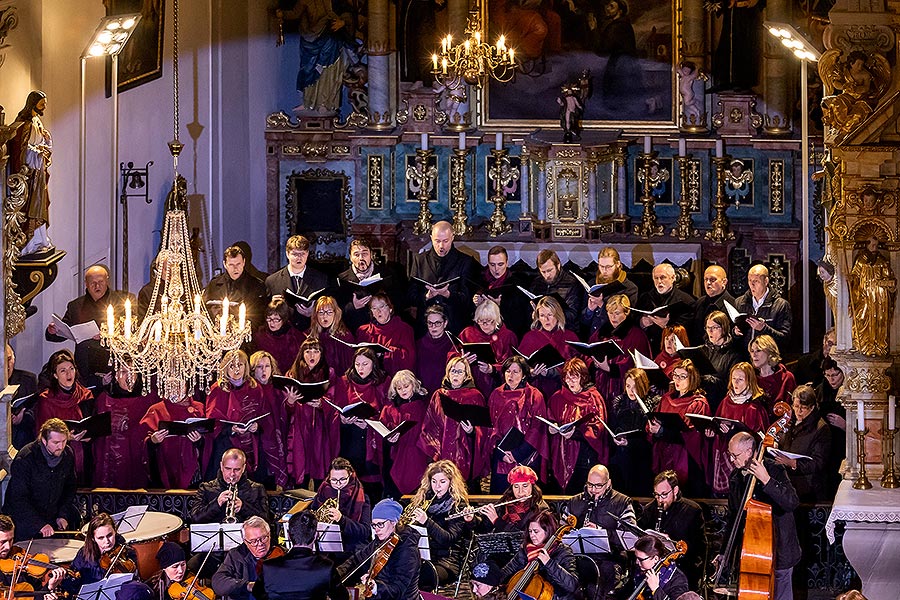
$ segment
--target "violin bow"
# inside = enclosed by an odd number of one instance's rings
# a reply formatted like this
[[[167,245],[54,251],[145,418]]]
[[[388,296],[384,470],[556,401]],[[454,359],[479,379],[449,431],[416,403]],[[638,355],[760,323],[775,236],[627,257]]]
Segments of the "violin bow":
[[[117,563],[125,549],[126,545],[122,543],[119,550],[111,561],[108,569],[104,576],[104,580],[108,578],[112,572],[116,563]]]
[[[345,585],[356,572],[360,570],[360,568],[377,555],[383,548],[387,546],[391,539],[392,538],[388,538],[374,549],[372,553],[363,560],[352,570],[346,575],[342,581],[342,584]]]
[[[203,569],[215,546],[216,545],[212,544],[206,553],[197,573],[189,585],[185,592],[184,596],[184,600],[190,600],[190,595],[196,586],[199,576]]]
[[[17,559],[15,561],[10,583],[6,596],[8,600],[12,600],[15,594],[14,590],[15,586],[18,582],[19,577],[22,571],[26,568],[29,554],[34,539],[30,539],[22,557],[21,560]]]

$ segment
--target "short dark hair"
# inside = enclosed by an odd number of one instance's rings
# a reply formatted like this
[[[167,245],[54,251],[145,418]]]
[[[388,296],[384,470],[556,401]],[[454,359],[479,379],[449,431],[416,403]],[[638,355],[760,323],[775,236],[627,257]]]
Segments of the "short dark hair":
[[[636,540],[633,548],[645,554],[649,557],[662,557],[667,554],[665,546],[661,538],[653,535],[644,535]]]
[[[488,252],[488,257],[502,254],[508,261],[508,253],[504,246],[499,245],[495,245],[490,248]]]
[[[667,481],[672,489],[680,485],[678,475],[674,470],[669,469],[663,471],[656,475],[653,481],[653,485],[654,487],[665,481]]]
[[[290,321],[292,310],[290,306],[281,298],[275,298],[270,301],[266,308],[265,314],[266,318],[272,315],[276,315],[280,317],[284,323],[289,323]]]
[[[15,526],[13,521],[10,517],[6,515],[0,514],[0,532],[9,532],[14,531]]]
[[[843,372],[842,368],[838,364],[834,359],[829,356],[823,359],[821,365],[823,373],[829,370],[837,370]]]
[[[330,471],[339,470],[345,470],[349,473],[354,475],[355,470],[349,460],[343,457],[338,456],[333,459],[330,464],[329,469]]]
[[[374,239],[367,236],[357,236],[350,242],[348,251],[352,253],[354,247],[362,247],[367,249],[371,251],[376,247]]]
[[[523,374],[523,379],[526,380],[531,376],[531,368],[527,361],[521,356],[514,354],[506,359],[501,366],[501,373],[505,375],[506,372],[512,364],[518,364]]]
[[[227,247],[223,254],[223,260],[226,260],[230,258],[234,258],[239,256],[247,260],[246,256],[243,249],[237,245],[234,245]]]
[[[294,545],[305,546],[311,546],[316,536],[318,521],[313,511],[306,510],[293,515],[288,522],[288,532],[291,540]]]

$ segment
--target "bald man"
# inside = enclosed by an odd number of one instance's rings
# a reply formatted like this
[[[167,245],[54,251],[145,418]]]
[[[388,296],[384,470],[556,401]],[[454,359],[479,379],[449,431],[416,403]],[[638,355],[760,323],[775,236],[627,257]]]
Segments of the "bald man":
[[[424,312],[426,308],[434,304],[442,305],[449,320],[448,330],[457,334],[470,323],[472,316],[472,295],[469,285],[470,279],[476,276],[479,268],[474,259],[458,250],[454,245],[454,236],[452,225],[446,221],[439,221],[433,225],[431,232],[431,247],[414,256],[409,266],[410,284],[408,290],[408,302],[412,316],[415,320],[418,337],[425,334]],[[453,278],[457,279],[448,285],[438,285]]]
[[[218,475],[214,480],[201,483],[190,503],[190,517],[192,523],[211,523],[224,521],[232,497],[231,486],[235,486],[237,496],[233,501],[235,517],[239,523],[252,516],[258,516],[268,521],[270,516],[266,492],[262,484],[251,481],[246,474],[246,455],[239,449],[231,448],[223,454]]]
[[[652,271],[653,289],[642,294],[639,299],[637,308],[642,310],[649,311],[660,307],[683,303],[685,308],[670,316],[666,317],[642,315],[639,321],[641,327],[645,330],[654,353],[659,353],[662,331],[666,327],[672,325],[681,325],[688,329],[691,325],[694,306],[696,299],[689,293],[675,287],[676,274],[673,266],[667,262],[655,266]]]
[[[774,534],[774,551],[775,583],[773,600],[792,600],[793,594],[791,582],[793,568],[801,559],[801,550],[795,522],[794,512],[800,504],[798,495],[789,478],[785,467],[766,457],[761,461],[757,459],[757,440],[749,432],[739,432],[732,437],[728,445],[728,457],[735,468],[729,479],[729,514],[733,519],[742,515],[742,502],[750,477],[755,476],[757,480],[753,495],[755,499],[771,506]],[[730,523],[726,531],[732,528]]]
[[[736,309],[740,312],[753,316],[747,319],[747,325],[739,331],[748,347],[751,341],[760,335],[768,334],[775,340],[783,354],[790,349],[786,348],[791,337],[792,321],[792,315],[791,306],[784,298],[776,297],[769,287],[769,271],[765,265],[758,264],[751,267],[748,273],[748,291],[737,299]]]
[[[588,598],[605,598],[614,589],[619,573],[624,573],[627,562],[626,550],[621,543],[617,530],[618,522],[615,516],[632,525],[637,525],[631,498],[613,489],[613,485],[609,471],[605,465],[599,464],[593,466],[589,471],[584,491],[569,500],[567,510],[570,515],[576,516],[578,528],[602,529],[607,532],[611,551],[607,553],[588,552],[599,568],[601,577],[596,590],[589,590]]]
[[[726,314],[725,301],[736,307],[736,300],[727,290],[728,283],[727,274],[723,267],[716,265],[711,265],[704,271],[703,282],[705,294],[698,299],[695,306],[693,325],[690,331],[691,340],[696,340],[697,344],[704,339],[706,318],[713,312],[718,311]]]
[[[135,296],[126,292],[113,290],[109,286],[110,271],[105,265],[96,264],[89,267],[85,272],[84,280],[86,289],[85,294],[69,302],[62,321],[70,326],[93,321],[99,326],[105,322],[107,307],[110,303],[115,307],[116,315],[124,314],[124,304],[126,299],[130,299],[133,307],[137,307]],[[83,341],[75,346],[76,365],[85,386],[100,385],[103,374],[111,372],[108,349],[101,347],[99,333],[95,338]],[[48,324],[45,334],[45,339],[50,342],[63,342],[67,339],[59,334],[53,321]]]

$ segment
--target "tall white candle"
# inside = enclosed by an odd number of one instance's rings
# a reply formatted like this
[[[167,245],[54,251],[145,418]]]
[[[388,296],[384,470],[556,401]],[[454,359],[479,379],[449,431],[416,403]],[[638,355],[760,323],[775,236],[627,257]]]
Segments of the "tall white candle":
[[[428,134],[426,133],[422,133],[421,136],[421,149],[424,150],[428,150]]]
[[[239,330],[243,330],[245,326],[246,320],[246,308],[244,303],[241,303],[239,307],[239,314],[238,318],[239,326]]]
[[[229,314],[229,301],[227,297],[225,297],[222,302],[222,312],[220,320],[220,335],[225,335],[227,328],[227,322]]]
[[[864,402],[860,399],[857,403],[857,428],[860,432],[864,431],[865,427],[865,423]]]
[[[644,136],[643,143],[643,148],[644,154],[650,154],[652,150],[652,138],[649,136]]]
[[[679,138],[678,146],[678,150],[679,156],[686,156],[686,140],[683,138]]]
[[[466,148],[466,133],[467,132],[463,131],[459,133],[459,137],[458,146],[459,150],[465,150]]]
[[[109,304],[107,310],[107,327],[109,335],[112,335],[114,331],[114,310],[112,304]]]
[[[503,147],[503,132],[499,132],[495,134],[495,149],[500,151]]]
[[[125,317],[123,325],[125,339],[130,339],[132,328],[131,305],[130,300],[126,300],[125,305]]]
[[[723,140],[717,139],[715,143],[715,150],[717,158],[722,158],[724,154],[724,145]]]
[[[201,297],[199,294],[194,296],[194,314],[199,315],[201,310]]]
[[[893,394],[889,396],[888,413],[888,427],[890,430],[894,430],[896,425],[896,398]]]

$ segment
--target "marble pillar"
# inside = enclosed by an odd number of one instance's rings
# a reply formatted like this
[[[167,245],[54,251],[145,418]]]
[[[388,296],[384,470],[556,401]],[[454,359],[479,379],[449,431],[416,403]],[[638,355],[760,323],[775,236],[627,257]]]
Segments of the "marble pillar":
[[[796,58],[773,36],[766,31],[763,35],[764,55],[762,72],[765,103],[764,130],[768,135],[784,135],[791,131],[791,119],[792,107],[791,100],[793,85],[799,71]],[[786,0],[768,0],[766,4],[766,19],[773,22],[791,23],[790,3]],[[806,85],[806,81],[799,84]]]
[[[392,128],[396,105],[396,77],[391,65],[397,54],[391,50],[390,39],[389,0],[370,0],[368,7],[368,90],[369,112],[368,129],[385,130]]]

